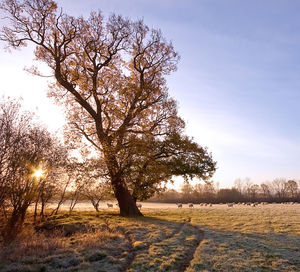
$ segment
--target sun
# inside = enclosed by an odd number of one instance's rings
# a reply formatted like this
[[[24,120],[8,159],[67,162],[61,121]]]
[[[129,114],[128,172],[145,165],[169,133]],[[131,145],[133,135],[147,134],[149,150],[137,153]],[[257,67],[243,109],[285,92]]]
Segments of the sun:
[[[32,176],[36,178],[39,178],[43,177],[44,174],[44,170],[40,169],[36,169],[33,174]]]

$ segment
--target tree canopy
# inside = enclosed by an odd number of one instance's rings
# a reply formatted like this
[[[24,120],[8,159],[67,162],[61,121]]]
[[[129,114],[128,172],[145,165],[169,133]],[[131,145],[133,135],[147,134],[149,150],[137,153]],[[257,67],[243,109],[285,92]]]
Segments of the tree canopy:
[[[215,164],[209,152],[184,135],[185,122],[178,116],[176,101],[169,96],[165,77],[176,70],[179,57],[172,44],[165,39],[160,30],[151,29],[141,21],[133,21],[114,14],[105,19],[100,11],[92,11],[88,19],[81,17],[76,18],[62,12],[53,0],[4,0],[0,6],[7,13],[10,23],[2,29],[0,38],[8,43],[8,47],[17,48],[23,46],[30,42],[36,45],[34,54],[37,60],[44,62],[49,66],[56,81],[50,86],[49,95],[66,108],[67,118],[70,125],[69,139],[76,142],[83,137],[96,149],[104,166],[119,204],[121,216],[141,215],[135,204],[135,199],[145,199],[159,189],[161,182],[169,179],[174,175],[182,175],[186,177],[197,177],[205,179],[211,177],[215,170]],[[32,73],[39,74],[37,68],[32,68]]]

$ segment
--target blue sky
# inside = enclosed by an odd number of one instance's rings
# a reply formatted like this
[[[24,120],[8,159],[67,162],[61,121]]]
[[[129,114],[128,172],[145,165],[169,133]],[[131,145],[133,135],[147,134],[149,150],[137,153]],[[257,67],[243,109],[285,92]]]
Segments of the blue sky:
[[[231,186],[236,178],[250,177],[254,183],[258,183],[280,177],[299,179],[300,159],[300,76],[300,21],[299,17],[300,1],[278,0],[223,0],[154,0],[150,1],[142,0],[97,0],[91,1],[66,0],[59,1],[67,12],[76,15],[87,15],[91,9],[100,9],[106,14],[113,12],[135,19],[143,18],[150,27],[160,28],[167,39],[172,41],[181,57],[177,72],[168,77],[168,83],[171,95],[178,100],[180,115],[187,121],[187,134],[193,136],[196,141],[208,147],[218,164],[218,169],[213,179],[219,182],[221,187]],[[31,52],[27,50],[9,55],[2,50],[0,54],[1,62],[0,71],[6,84],[0,92],[23,95],[25,103],[33,107],[38,107],[43,120],[53,129],[62,125],[59,115],[54,123],[49,119],[48,106],[53,111],[59,111],[45,96],[46,82],[41,79],[34,79],[21,70],[24,65],[30,66],[32,57]],[[21,80],[9,85],[9,74],[18,70]]]

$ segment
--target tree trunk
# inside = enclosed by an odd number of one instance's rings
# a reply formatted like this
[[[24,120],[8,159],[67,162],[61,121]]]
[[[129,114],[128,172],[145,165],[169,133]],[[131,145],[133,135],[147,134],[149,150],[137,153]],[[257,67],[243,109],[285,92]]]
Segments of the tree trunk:
[[[120,209],[120,215],[126,217],[131,217],[144,216],[137,207],[133,197],[128,190],[124,181],[122,178],[122,175],[118,174],[119,166],[116,157],[113,153],[109,142],[104,141],[103,145],[105,161],[109,171],[111,180],[112,187]],[[100,140],[101,138],[101,133],[98,133]],[[97,130],[101,130],[98,127]]]
[[[58,203],[57,207],[51,212],[50,216],[54,215],[53,214],[57,215],[60,207],[63,203],[64,201],[62,198]]]
[[[36,223],[37,213],[38,206],[38,202],[40,197],[40,195],[39,193],[35,202],[34,217],[34,225]]]
[[[12,240],[14,240],[20,231],[21,231],[22,227],[25,217],[26,211],[28,206],[22,206],[20,207],[14,208],[14,209],[11,216],[8,221],[3,231],[2,236],[3,234],[4,242],[5,244],[9,244]]]
[[[40,216],[42,219],[43,221],[44,219],[44,212],[46,203],[43,201],[42,200],[41,207]]]
[[[90,200],[93,206],[98,213],[99,211],[99,206],[100,200],[98,201],[94,201],[91,197]]]
[[[115,196],[117,198],[120,210],[120,214],[121,216],[130,217],[143,216],[143,215],[137,207],[135,202],[132,196],[126,187],[125,187],[123,182],[121,178],[112,179],[112,182]]]
[[[69,185],[70,181],[70,176],[69,178],[60,197],[60,199],[58,203],[57,208],[52,211],[50,215],[51,217],[53,214],[57,215],[58,213],[58,211],[60,207],[64,202],[65,200],[65,196],[66,190]]]

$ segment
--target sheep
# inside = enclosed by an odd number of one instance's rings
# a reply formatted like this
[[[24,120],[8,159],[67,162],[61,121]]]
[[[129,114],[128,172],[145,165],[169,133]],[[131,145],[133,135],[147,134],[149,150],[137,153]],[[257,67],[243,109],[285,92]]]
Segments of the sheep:
[[[178,208],[182,208],[182,203],[176,203],[176,204]]]
[[[142,204],[138,203],[137,205],[136,203],[137,208],[141,209],[142,208]]]
[[[193,203],[190,203],[188,204],[189,208],[194,208],[194,207]]]
[[[233,207],[234,204],[232,203],[227,203],[228,207]]]
[[[258,204],[255,203],[251,203],[251,207],[254,207]]]
[[[212,207],[212,203],[209,203],[209,206]]]
[[[108,208],[113,208],[113,204],[111,203],[107,203]]]

